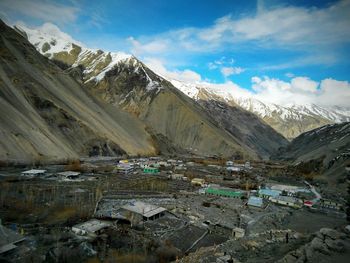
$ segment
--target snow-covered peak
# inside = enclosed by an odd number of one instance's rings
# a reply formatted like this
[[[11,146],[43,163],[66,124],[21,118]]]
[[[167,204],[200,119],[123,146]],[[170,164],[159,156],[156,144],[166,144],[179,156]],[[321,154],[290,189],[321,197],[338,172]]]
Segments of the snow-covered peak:
[[[69,35],[63,32],[55,25],[51,23],[46,23],[41,26],[37,28],[31,28],[21,23],[14,26],[21,31],[25,32],[27,36],[29,41],[37,48],[37,50],[43,54],[47,54],[50,58],[54,53],[58,53],[63,51],[70,52],[72,48],[72,44],[79,45],[77,46],[83,47],[82,43],[74,39]]]
[[[313,104],[309,104],[299,105],[294,103],[289,105],[280,105],[273,103],[256,99],[252,93],[244,92],[233,84],[228,87],[224,85],[205,83],[186,83],[176,80],[169,80],[173,85],[185,94],[193,99],[198,100],[200,91],[204,91],[208,94],[212,96],[213,99],[219,99],[230,103],[234,103],[247,110],[257,115],[262,118],[275,118],[277,117],[283,120],[295,120],[302,121],[306,116],[310,117],[322,118],[329,121],[339,123],[339,122],[350,121],[350,108],[338,107],[323,107]]]

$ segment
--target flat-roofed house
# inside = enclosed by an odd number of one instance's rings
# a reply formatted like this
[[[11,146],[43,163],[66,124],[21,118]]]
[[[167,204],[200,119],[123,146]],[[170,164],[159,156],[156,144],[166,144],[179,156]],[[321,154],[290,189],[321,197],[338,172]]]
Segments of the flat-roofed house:
[[[45,175],[46,171],[46,170],[35,169],[31,169],[32,170],[23,171],[21,174],[23,175],[21,176],[32,177]]]
[[[247,205],[253,207],[263,208],[264,206],[263,198],[255,196],[250,196],[248,200]]]
[[[167,209],[166,209],[162,207],[147,203],[140,201],[133,201],[121,207],[114,215],[115,218],[122,219],[129,221],[132,225],[138,224],[143,221],[153,220],[158,218],[164,216]]]
[[[95,219],[92,219],[88,221],[80,224],[75,225],[72,227],[72,231],[77,234],[80,235],[95,234],[99,233],[102,229],[112,226],[112,222]]]

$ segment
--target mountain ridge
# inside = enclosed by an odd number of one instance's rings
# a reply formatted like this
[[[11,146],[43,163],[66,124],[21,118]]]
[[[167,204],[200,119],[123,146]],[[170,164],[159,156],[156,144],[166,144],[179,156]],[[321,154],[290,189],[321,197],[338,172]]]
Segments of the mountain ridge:
[[[1,54],[2,67],[1,82],[4,86],[1,100],[8,105],[6,112],[1,114],[3,139],[0,155],[2,160],[20,160],[33,161],[60,160],[90,155],[140,155],[175,154],[179,153],[203,156],[233,157],[248,159],[259,159],[263,153],[249,146],[239,137],[225,129],[221,129],[214,117],[207,114],[201,105],[182,93],[168,81],[156,74],[134,56],[86,49],[72,43],[62,52],[44,56],[38,53],[38,44],[35,48],[27,40],[28,35],[18,28],[14,30],[2,23],[1,46]],[[44,55],[49,48],[42,49],[46,42],[39,48]],[[50,39],[51,45],[57,45],[58,40]],[[14,93],[18,94],[20,102],[14,100]],[[284,145],[284,139],[280,138],[279,144]],[[25,119],[31,119],[29,125]],[[256,125],[265,125],[258,121]],[[20,135],[21,140],[16,139]],[[17,116],[22,116],[19,120]],[[241,125],[246,125],[244,121]]]
[[[197,83],[199,84],[184,83],[176,80],[171,80],[171,83],[188,96],[196,100],[210,99],[222,101],[232,106],[238,106],[255,114],[280,133],[290,140],[305,132],[328,124],[345,122],[350,121],[350,108],[340,107],[322,107],[314,104],[304,105],[297,105],[295,104],[287,106],[278,105],[273,103],[265,102],[260,101],[250,96],[238,96],[233,90],[211,87],[210,84]]]

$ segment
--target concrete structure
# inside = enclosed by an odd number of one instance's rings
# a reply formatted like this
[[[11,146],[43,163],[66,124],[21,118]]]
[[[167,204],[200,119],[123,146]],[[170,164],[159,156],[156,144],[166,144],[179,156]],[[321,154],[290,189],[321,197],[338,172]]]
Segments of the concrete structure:
[[[0,220],[0,255],[3,253],[10,251],[16,248],[20,242],[24,241],[26,239],[21,235],[19,234],[14,231],[2,226],[1,222],[1,218]]]
[[[77,234],[79,235],[96,234],[100,232],[101,230],[109,227],[112,226],[112,222],[108,221],[104,221],[96,219],[92,219],[88,221],[80,224],[78,224],[72,227],[72,231]]]
[[[271,197],[270,200],[271,202],[282,205],[288,206],[294,208],[301,208],[302,206],[302,202],[298,199],[293,197],[287,196],[278,196],[276,197]]]
[[[264,203],[262,198],[260,197],[254,196],[250,196],[247,203],[248,206],[262,208],[264,207]]]
[[[121,207],[114,216],[116,218],[125,220],[129,221],[132,225],[137,224],[138,224],[143,221],[153,220],[158,218],[164,216],[166,211],[167,211],[165,208],[146,203],[145,203],[141,201],[133,201]]]
[[[60,176],[62,176],[66,178],[71,179],[78,177],[80,174],[80,172],[68,171],[63,171],[65,172],[56,173]]]
[[[191,185],[196,186],[203,186],[205,183],[205,179],[199,178],[195,178],[191,180]]]
[[[134,169],[133,165],[132,165],[128,163],[121,163],[117,165],[116,170],[119,173],[127,174],[132,172]]]
[[[23,175],[21,176],[32,177],[45,175],[46,171],[47,170],[30,169],[32,170],[28,170],[21,173]]]
[[[279,195],[283,192],[278,190],[264,189],[259,189],[258,193],[260,197],[268,199],[271,198],[275,198],[279,196]]]
[[[232,229],[232,237],[236,239],[241,238],[243,238],[245,235],[245,230],[242,228],[236,227]]]

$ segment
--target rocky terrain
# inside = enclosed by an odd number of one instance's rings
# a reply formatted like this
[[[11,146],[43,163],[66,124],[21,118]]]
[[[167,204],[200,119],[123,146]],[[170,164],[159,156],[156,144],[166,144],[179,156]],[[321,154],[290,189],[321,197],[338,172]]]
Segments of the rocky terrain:
[[[349,121],[344,123],[327,125],[302,134],[296,138],[286,147],[280,149],[272,158],[293,162],[292,163],[297,167],[306,172],[314,172],[318,174],[322,174],[324,178],[332,185],[337,187],[345,192],[346,188],[346,174],[345,167],[349,165],[350,149],[350,125]]]
[[[290,236],[288,244],[286,243],[285,236],[286,232],[281,231],[280,238],[268,239],[248,237],[240,240],[240,242],[230,240],[220,245],[213,247],[200,249],[196,252],[189,255],[179,261],[184,263],[191,262],[229,262],[228,260],[232,260],[231,262],[276,262],[280,263],[299,262],[347,262],[350,246],[349,235],[344,232],[328,228],[323,228],[315,233],[308,236],[303,236],[297,233],[289,232]],[[278,250],[275,249],[278,245]]]
[[[250,112],[243,110],[237,106],[230,106],[223,102],[215,100],[198,100],[199,104],[206,109],[209,115],[216,119],[222,129],[224,129],[228,131],[258,153],[262,159],[267,159],[276,151],[281,147],[285,146],[289,143],[283,136],[276,132],[268,125],[255,115]]]

